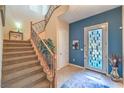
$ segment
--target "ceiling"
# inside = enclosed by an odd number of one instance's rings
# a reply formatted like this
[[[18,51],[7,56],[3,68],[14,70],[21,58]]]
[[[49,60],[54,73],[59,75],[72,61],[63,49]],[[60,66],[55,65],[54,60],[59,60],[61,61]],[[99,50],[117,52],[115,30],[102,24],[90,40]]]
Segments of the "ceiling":
[[[60,17],[69,23],[71,23],[79,20],[84,19],[97,14],[110,10],[114,8],[119,7],[119,5],[70,5],[69,8],[69,10],[63,15]]]
[[[29,21],[38,20],[42,20],[43,19],[45,14],[44,11],[45,7],[44,9],[45,6],[39,5],[7,5],[6,8],[6,15],[7,19],[16,20],[16,21],[20,21],[31,20]]]

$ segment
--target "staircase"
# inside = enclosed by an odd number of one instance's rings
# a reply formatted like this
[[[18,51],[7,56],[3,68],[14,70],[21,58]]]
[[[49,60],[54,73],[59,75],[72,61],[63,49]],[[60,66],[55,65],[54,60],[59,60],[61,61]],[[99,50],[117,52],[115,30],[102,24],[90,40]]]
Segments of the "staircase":
[[[3,58],[2,75],[2,87],[5,88],[49,88],[50,86],[50,82],[47,80],[46,75],[43,71],[43,69],[38,60],[38,58],[30,42],[31,41],[18,41],[4,40],[3,49]]]

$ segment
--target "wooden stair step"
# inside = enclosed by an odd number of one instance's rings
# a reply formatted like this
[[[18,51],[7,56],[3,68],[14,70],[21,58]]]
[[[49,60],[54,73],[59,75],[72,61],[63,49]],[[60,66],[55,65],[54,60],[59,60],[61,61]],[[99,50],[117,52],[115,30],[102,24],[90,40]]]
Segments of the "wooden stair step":
[[[29,52],[35,52],[33,49],[32,50],[28,50],[16,51],[8,51],[3,53],[3,55],[10,54],[17,54],[15,53],[19,54],[17,53]]]
[[[40,65],[40,64],[41,63],[37,62],[31,61],[33,62],[28,62],[16,64],[12,65],[6,66],[3,67],[3,74],[7,74],[16,72],[17,71],[18,71],[29,68]]]
[[[30,43],[30,41],[18,40],[19,41],[15,40],[3,40],[4,43]]]
[[[49,88],[50,86],[50,84],[48,80],[47,79],[34,85],[33,88]]]
[[[23,47],[32,46],[31,43],[5,43],[4,42],[3,47]]]
[[[3,82],[2,80],[2,87],[6,87],[14,83],[19,81],[28,77],[32,77],[30,76],[34,75],[38,73],[41,73],[42,71],[41,67],[40,69],[35,70],[31,72],[25,74],[21,76],[14,78],[10,80],[5,81]]]
[[[35,60],[33,61],[21,62],[17,64],[7,65],[3,66],[3,70],[9,70],[19,67],[30,64],[35,63],[39,63],[39,61],[37,60]]]
[[[9,62],[3,62],[2,65],[5,66],[14,65],[15,64],[28,62],[33,61],[35,62],[39,60],[38,59],[30,58],[27,59],[31,59],[30,60],[18,62],[19,61]]]
[[[8,52],[21,51],[26,51],[33,50],[33,47],[11,47],[7,48],[3,48],[3,52]]]
[[[3,82],[5,82],[19,77],[24,76],[27,74],[32,72],[36,70],[42,69],[42,67],[40,66],[36,66],[29,68],[19,71],[14,72],[16,73],[12,73],[5,75],[2,76]]]
[[[3,59],[4,63],[11,63],[9,64],[13,63],[12,64],[15,62],[20,62],[25,61],[23,62],[28,61],[30,61],[38,58],[37,55],[31,55],[29,56],[16,57],[14,58]]]
[[[37,82],[38,79],[40,81],[45,79],[46,77],[45,73],[43,72],[41,73],[40,73],[33,75],[32,76],[21,80],[10,85],[8,86],[11,87],[18,88],[25,87],[31,85],[33,85],[31,84]]]
[[[24,56],[34,55],[35,53],[35,51],[23,51],[25,52],[19,51],[21,52],[11,52],[5,53],[3,54],[3,58],[7,59],[5,58],[11,58],[15,57]]]

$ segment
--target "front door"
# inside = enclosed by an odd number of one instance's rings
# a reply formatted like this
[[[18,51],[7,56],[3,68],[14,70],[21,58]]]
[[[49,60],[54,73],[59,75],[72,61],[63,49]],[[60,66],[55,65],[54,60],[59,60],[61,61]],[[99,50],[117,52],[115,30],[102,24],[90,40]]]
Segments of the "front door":
[[[107,23],[103,23],[101,24],[96,25],[87,27],[84,28],[84,62],[85,62],[84,66],[89,69],[104,73],[106,73],[108,68],[107,66],[108,62],[107,60],[108,58],[108,38],[107,40],[108,36],[108,25]]]

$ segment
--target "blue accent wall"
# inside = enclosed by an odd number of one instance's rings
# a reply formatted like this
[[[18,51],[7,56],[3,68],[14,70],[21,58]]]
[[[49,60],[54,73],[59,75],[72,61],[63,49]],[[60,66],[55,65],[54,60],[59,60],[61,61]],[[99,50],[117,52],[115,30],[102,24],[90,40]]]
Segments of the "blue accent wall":
[[[83,66],[84,66],[84,51],[83,53],[80,49],[83,48],[84,50],[84,44],[83,46],[84,38],[84,27],[93,25],[105,22],[108,22],[108,27],[109,25],[108,30],[108,53],[109,57],[114,53],[119,54],[122,58],[122,30],[118,29],[122,26],[122,7],[118,7],[118,8],[113,9],[94,16],[88,17],[88,18],[77,21],[70,24],[69,25],[69,62],[76,65]],[[73,50],[72,47],[72,41],[74,40],[79,40],[80,42],[80,48],[79,50]],[[118,71],[120,76],[122,77],[122,64],[120,64],[119,67]],[[111,71],[111,66],[109,66],[109,74]]]

